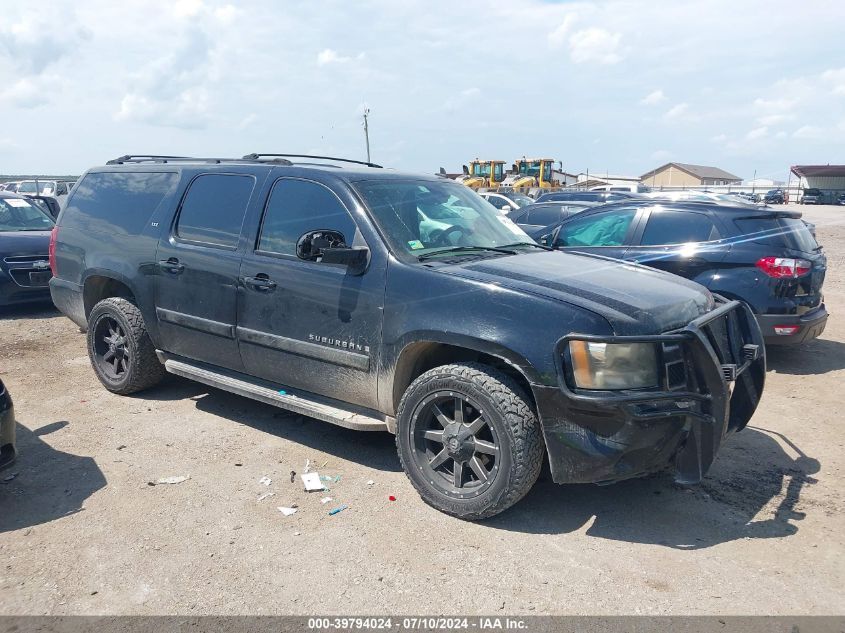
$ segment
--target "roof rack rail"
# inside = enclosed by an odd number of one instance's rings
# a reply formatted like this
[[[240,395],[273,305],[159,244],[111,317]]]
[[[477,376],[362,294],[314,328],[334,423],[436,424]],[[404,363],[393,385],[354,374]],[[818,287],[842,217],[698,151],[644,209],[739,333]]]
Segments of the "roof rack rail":
[[[161,163],[184,162],[227,163],[241,163],[272,162],[285,165],[292,165],[291,161],[281,158],[275,159],[271,161],[260,161],[256,159],[246,158],[239,159],[231,158],[220,158],[198,157],[159,155],[126,155],[107,161],[106,165],[116,165],[130,163],[141,163],[146,162]]]
[[[246,160],[264,161],[263,157],[276,158],[301,158],[338,161],[343,162],[357,164],[375,168],[384,168],[381,165],[366,161],[361,161],[336,157],[302,154],[287,154],[265,153],[252,153],[244,156],[243,159]]]

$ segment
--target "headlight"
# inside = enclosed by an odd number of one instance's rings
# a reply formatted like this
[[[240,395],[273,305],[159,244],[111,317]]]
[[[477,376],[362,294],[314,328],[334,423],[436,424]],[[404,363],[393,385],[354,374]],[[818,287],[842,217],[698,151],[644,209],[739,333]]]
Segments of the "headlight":
[[[637,343],[615,344],[570,340],[569,347],[572,368],[576,386],[583,389],[606,390],[632,389],[658,386],[658,370],[656,345],[649,343]]]

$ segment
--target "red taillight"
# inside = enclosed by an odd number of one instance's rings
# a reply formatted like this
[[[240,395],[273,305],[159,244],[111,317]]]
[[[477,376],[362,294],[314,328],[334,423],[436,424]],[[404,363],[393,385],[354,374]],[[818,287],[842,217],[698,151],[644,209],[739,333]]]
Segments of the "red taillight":
[[[56,259],[55,254],[56,244],[58,232],[58,226],[54,226],[51,232],[51,236],[48,249],[49,261],[50,267],[54,278],[57,274]]]
[[[802,259],[773,257],[763,257],[756,262],[756,266],[771,277],[778,278],[795,278],[810,272],[812,266],[811,262]]]

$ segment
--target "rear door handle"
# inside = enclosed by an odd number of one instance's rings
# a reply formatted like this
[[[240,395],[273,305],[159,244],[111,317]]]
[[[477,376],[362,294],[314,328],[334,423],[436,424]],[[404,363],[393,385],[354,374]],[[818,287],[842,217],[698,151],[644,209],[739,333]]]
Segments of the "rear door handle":
[[[255,290],[262,292],[271,292],[275,290],[278,285],[265,274],[261,273],[253,277],[244,277],[243,282],[245,285]]]
[[[184,270],[185,266],[179,262],[178,258],[172,257],[166,260],[160,260],[158,263],[160,268],[165,271],[175,275],[181,274]]]

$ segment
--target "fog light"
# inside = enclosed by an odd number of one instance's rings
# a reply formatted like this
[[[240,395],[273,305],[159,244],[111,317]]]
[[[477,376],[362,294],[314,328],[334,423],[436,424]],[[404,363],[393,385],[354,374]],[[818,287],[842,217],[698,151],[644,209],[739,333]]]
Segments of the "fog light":
[[[792,335],[798,332],[801,326],[795,325],[783,325],[781,326],[774,326],[774,331],[776,335],[780,335],[785,336]]]

